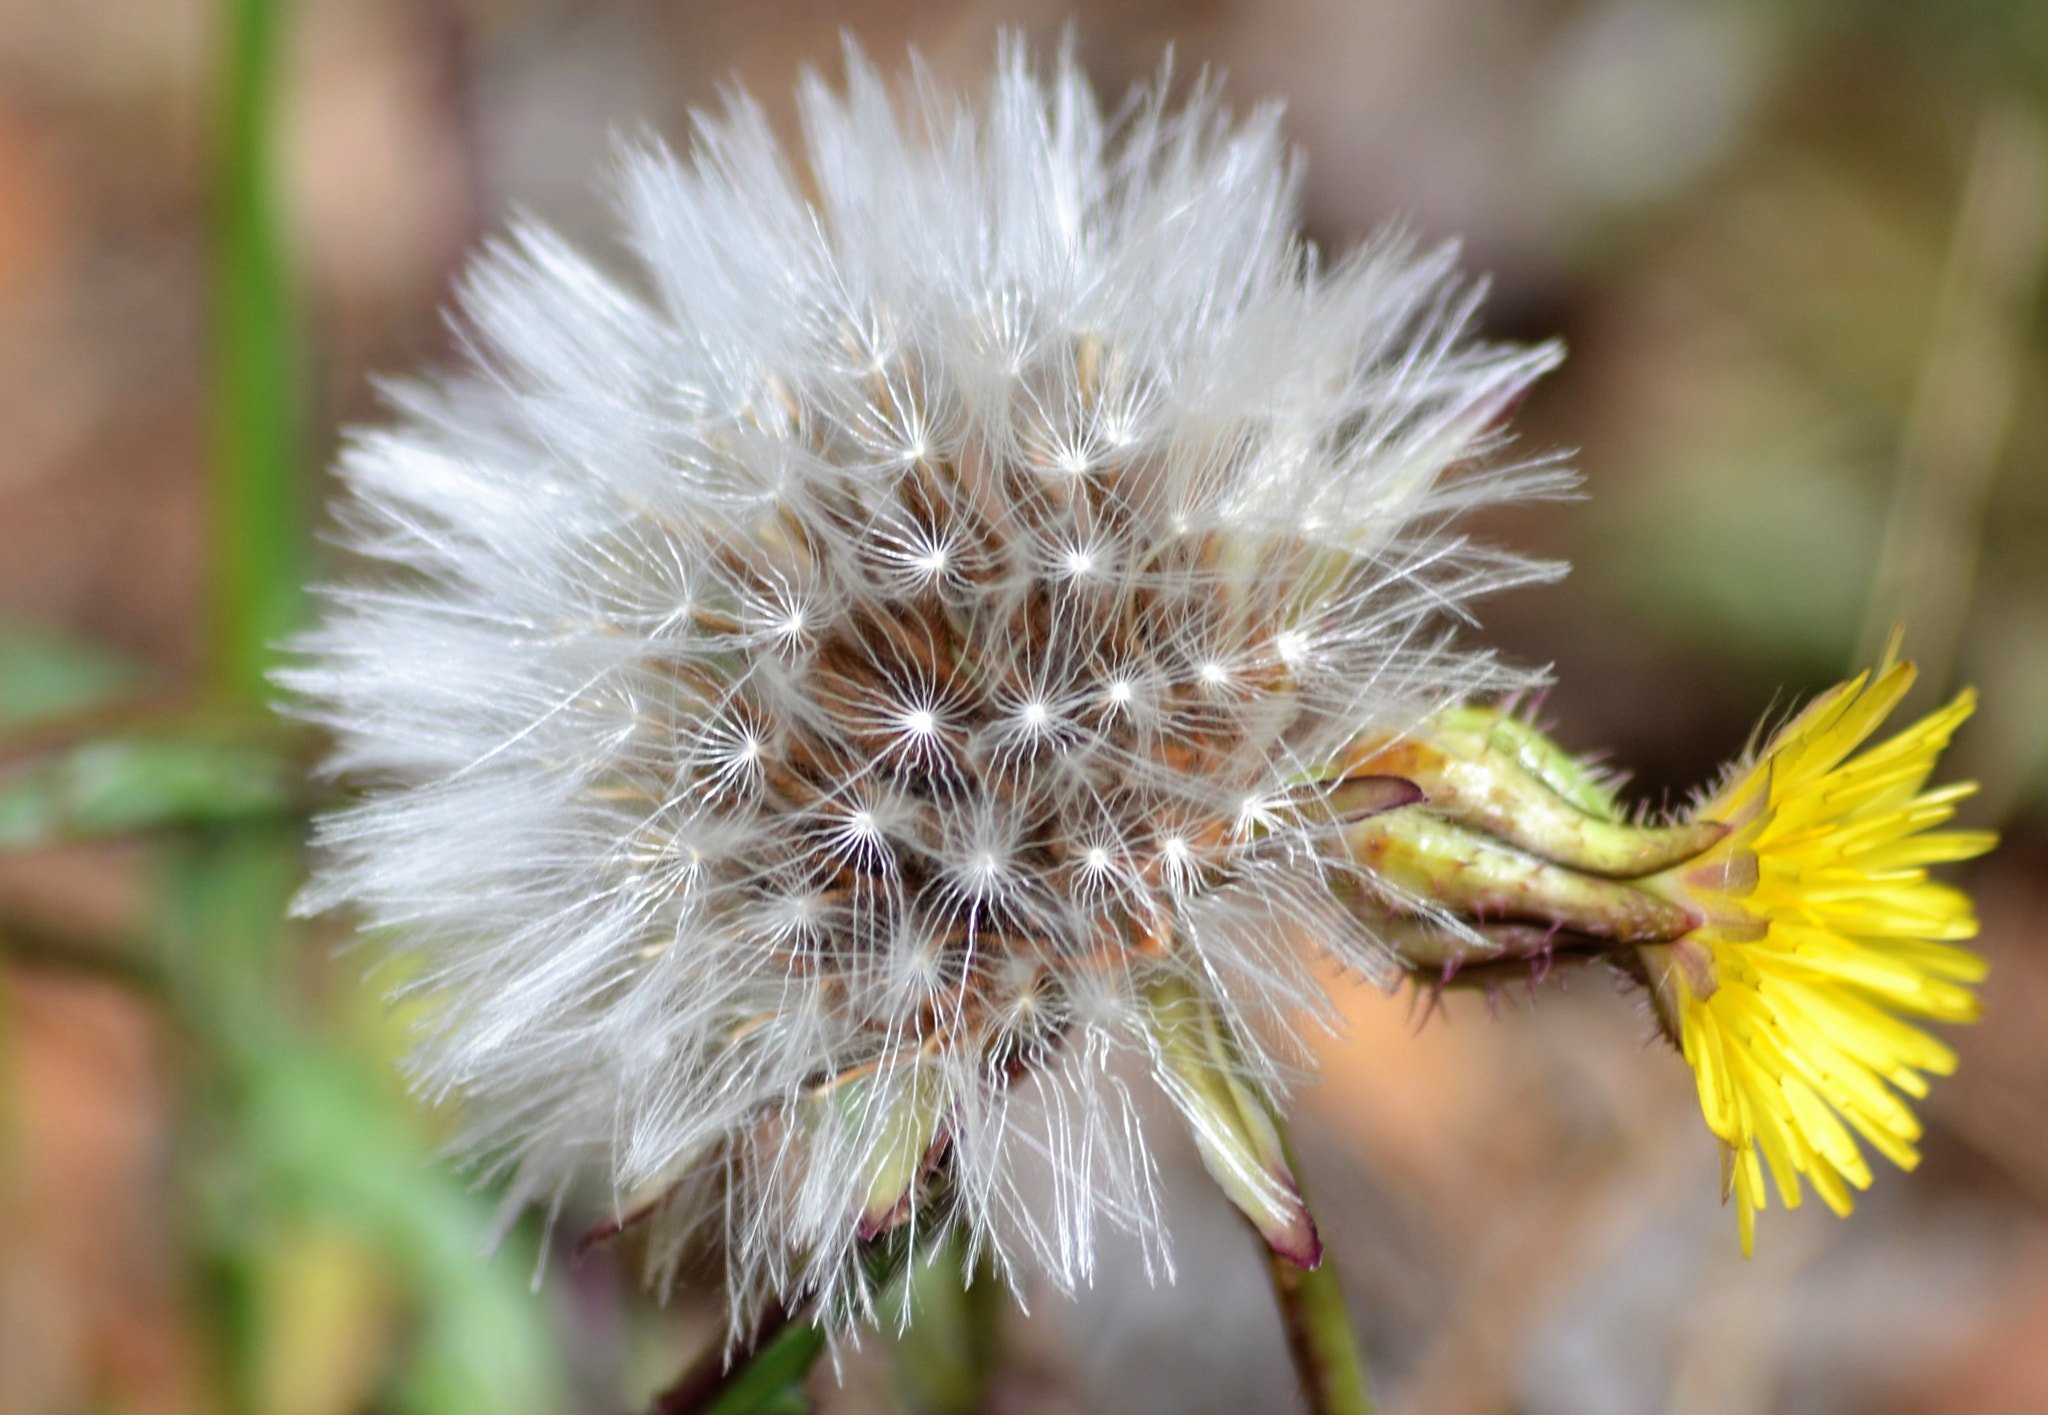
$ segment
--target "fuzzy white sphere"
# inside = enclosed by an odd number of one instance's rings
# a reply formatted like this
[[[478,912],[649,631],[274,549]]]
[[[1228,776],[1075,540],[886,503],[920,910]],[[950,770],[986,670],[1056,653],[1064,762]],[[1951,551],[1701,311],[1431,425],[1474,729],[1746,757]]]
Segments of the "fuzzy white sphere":
[[[333,766],[366,787],[364,802],[325,820],[312,909],[345,904],[422,961],[417,982],[440,1002],[415,1064],[424,1087],[464,1097],[475,1153],[514,1172],[515,1198],[553,1203],[582,1181],[626,1211],[653,1199],[672,1255],[693,1234],[719,1245],[740,1314],[773,1297],[845,1296],[860,1241],[902,1222],[960,1224],[1011,1272],[1026,1254],[1059,1285],[1087,1280],[1098,1222],[1154,1232],[1150,1160],[1123,1076],[1162,1064],[1143,1000],[1150,979],[1177,977],[1224,1020],[1247,1078],[1275,1094],[1274,1039],[1321,998],[1311,954],[1384,978],[1385,954],[1338,900],[1361,881],[1320,798],[1353,739],[1522,678],[1452,644],[1446,625],[1470,597],[1548,570],[1466,542],[1450,523],[1472,505],[1561,488],[1556,465],[1490,463],[1504,416],[1556,352],[1469,343],[1475,293],[1454,278],[1452,253],[1383,238],[1326,270],[1293,232],[1297,171],[1269,110],[1234,123],[1205,86],[1178,109],[1145,91],[1107,120],[1069,60],[1044,75],[1010,45],[980,105],[943,96],[923,74],[897,95],[855,54],[842,92],[803,88],[807,165],[794,169],[751,103],[700,123],[689,164],[647,146],[623,154],[620,193],[632,268],[610,274],[528,226],[480,258],[460,294],[470,371],[396,392],[399,426],[358,436],[343,458],[345,540],[384,571],[337,588],[289,683],[339,740]]]

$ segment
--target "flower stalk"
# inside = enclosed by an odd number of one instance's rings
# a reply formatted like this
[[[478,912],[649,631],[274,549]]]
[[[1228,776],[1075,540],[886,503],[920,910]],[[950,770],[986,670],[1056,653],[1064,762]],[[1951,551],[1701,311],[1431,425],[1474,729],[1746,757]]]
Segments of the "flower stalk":
[[[1270,1246],[1265,1253],[1268,1271],[1289,1350],[1310,1415],[1374,1415],[1365,1366],[1336,1267],[1325,1252],[1314,1266],[1304,1268]],[[1299,1168],[1283,1130],[1281,1141],[1287,1163],[1295,1173]]]
[[[1288,1345],[1311,1415],[1374,1415],[1362,1361],[1334,1265],[1326,1261],[1311,1269],[1303,1269],[1269,1248],[1265,1257]]]

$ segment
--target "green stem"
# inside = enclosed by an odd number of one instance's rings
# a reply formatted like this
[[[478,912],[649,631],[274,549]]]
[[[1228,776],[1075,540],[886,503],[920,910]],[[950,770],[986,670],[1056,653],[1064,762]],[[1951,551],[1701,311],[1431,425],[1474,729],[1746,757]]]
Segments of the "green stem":
[[[215,689],[228,696],[262,703],[273,695],[266,677],[280,639],[299,627],[303,596],[303,525],[299,501],[300,425],[298,350],[276,203],[273,147],[281,47],[288,0],[232,0],[226,5],[212,212],[211,442],[209,566],[211,675]]]
[[[143,947],[137,943],[66,937],[12,918],[0,917],[0,960],[118,984],[148,998],[161,999],[169,987],[163,971]]]
[[[721,1345],[714,1345],[655,1399],[648,1415],[759,1415],[789,1407],[787,1397],[799,1386],[826,1346],[824,1330],[813,1322],[795,1321],[778,1303],[765,1313],[755,1328],[748,1352],[728,1363]]]
[[[1374,1409],[1367,1389],[1365,1373],[1338,1278],[1328,1257],[1314,1270],[1304,1270],[1268,1248],[1266,1256],[1289,1347],[1311,1415],[1371,1415]]]
[[[1325,1246],[1320,1263],[1306,1270],[1262,1243],[1287,1342],[1310,1415],[1374,1415],[1365,1368],[1333,1258]],[[1289,1167],[1299,1183],[1301,1167],[1283,1130],[1282,1141]]]
[[[909,1319],[895,1343],[894,1361],[906,1409],[920,1415],[971,1415],[988,1407],[990,1391],[1002,1356],[1004,1325],[1008,1308],[1008,1292],[985,1253],[977,1263],[969,1264],[965,1232],[955,1229],[931,1255],[914,1263],[900,1292],[909,1306]],[[888,1326],[891,1314],[885,1311],[880,1324]]]

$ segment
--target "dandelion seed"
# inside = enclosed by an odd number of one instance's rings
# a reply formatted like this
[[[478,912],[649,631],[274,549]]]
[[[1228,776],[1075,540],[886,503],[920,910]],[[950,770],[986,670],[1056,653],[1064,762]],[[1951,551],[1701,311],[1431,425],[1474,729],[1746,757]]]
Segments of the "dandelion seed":
[[[1032,1265],[1063,1288],[1087,1280],[1103,1224],[1162,1243],[1145,1134],[1114,1058],[1149,1068],[1186,1118],[1218,1180],[1281,1250],[1309,1261],[1316,1245],[1264,1111],[1282,1099],[1273,1045],[1324,999],[1303,938],[1369,977],[1398,964],[1329,890],[1360,872],[1329,812],[1294,808],[1361,734],[1395,735],[1441,704],[1534,681],[1454,642],[1447,627],[1473,596],[1554,572],[1469,543],[1451,521],[1469,507],[1566,487],[1555,464],[1502,462],[1500,422],[1557,352],[1472,343],[1451,254],[1388,237],[1327,263],[1292,236],[1297,174],[1270,110],[1233,121],[1206,85],[1177,109],[1152,92],[1106,119],[1069,59],[1042,73],[1012,44],[979,107],[901,96],[854,54],[843,93],[805,85],[808,171],[799,179],[754,105],[706,120],[693,162],[644,147],[623,154],[620,207],[637,270],[617,280],[539,228],[522,227],[478,261],[461,290],[475,370],[398,394],[398,429],[357,438],[342,458],[351,542],[392,572],[375,591],[340,588],[290,682],[339,741],[334,765],[365,784],[364,801],[325,820],[311,909],[344,904],[421,956],[420,983],[442,1001],[415,1063],[423,1085],[464,1094],[472,1153],[513,1173],[514,1200],[584,1189],[655,1220],[657,1269],[700,1232],[722,1243],[737,1329],[769,1301],[817,1298],[837,1326],[865,1311],[858,1247],[889,1227],[962,1228],[1013,1278]],[[588,626],[542,640],[531,624]]]

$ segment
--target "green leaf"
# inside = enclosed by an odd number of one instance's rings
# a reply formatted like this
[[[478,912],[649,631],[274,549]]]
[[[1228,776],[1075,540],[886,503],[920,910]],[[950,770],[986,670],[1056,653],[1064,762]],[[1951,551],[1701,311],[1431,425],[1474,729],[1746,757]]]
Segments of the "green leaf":
[[[17,624],[0,624],[0,729],[13,729],[43,723],[115,701],[137,687],[145,679],[142,670],[130,661],[95,646]]]
[[[197,834],[168,851],[159,922],[164,967],[184,1019],[217,1058],[216,1064],[233,1076],[250,1052],[269,1049],[273,1038],[303,1024],[285,988],[292,939],[286,913],[303,874],[296,826],[280,824]]]
[[[812,1408],[801,1384],[827,1343],[823,1330],[812,1323],[802,1323],[786,1328],[761,1350],[728,1383],[707,1409],[706,1415],[800,1415]]]
[[[63,842],[169,828],[277,818],[300,808],[302,769],[289,755],[259,743],[202,736],[110,739],[84,742],[0,772],[0,849],[30,849]]]

